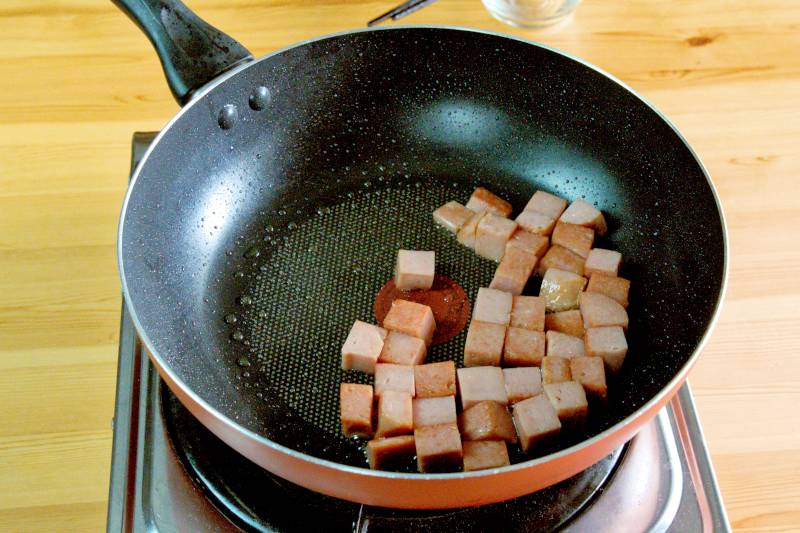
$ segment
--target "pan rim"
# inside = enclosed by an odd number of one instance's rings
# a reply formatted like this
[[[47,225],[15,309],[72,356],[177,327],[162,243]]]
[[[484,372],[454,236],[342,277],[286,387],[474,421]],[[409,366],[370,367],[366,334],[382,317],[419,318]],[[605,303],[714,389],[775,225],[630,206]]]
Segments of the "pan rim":
[[[469,478],[479,478],[528,469],[578,452],[591,447],[628,427],[663,400],[682,383],[707,344],[720,316],[722,306],[728,287],[730,247],[728,241],[727,223],[718,192],[703,161],[675,125],[652,103],[627,84],[605,70],[574,55],[551,46],[518,36],[488,30],[446,25],[398,25],[389,27],[359,28],[332,33],[297,42],[235,67],[197,90],[190,101],[177,112],[160,131],[148,148],[133,173],[122,204],[117,235],[117,260],[123,296],[138,335],[159,372],[167,374],[170,380],[208,414],[224,425],[253,442],[294,458],[326,468],[351,474],[378,478],[404,480],[451,480]],[[723,252],[723,268],[721,284],[709,323],[691,355],[670,381],[652,398],[622,420],[594,436],[559,451],[511,465],[482,471],[432,474],[382,471],[344,464],[310,455],[280,444],[242,426],[209,404],[176,375],[159,354],[141,323],[131,300],[125,273],[122,249],[125,219],[130,198],[146,161],[161,139],[184,114],[218,86],[230,78],[262,61],[266,60],[292,49],[341,36],[370,32],[401,31],[410,29],[424,29],[474,33],[507,39],[538,47],[576,62],[596,72],[620,86],[652,111],[668,126],[687,149],[698,165],[713,195],[721,225]]]

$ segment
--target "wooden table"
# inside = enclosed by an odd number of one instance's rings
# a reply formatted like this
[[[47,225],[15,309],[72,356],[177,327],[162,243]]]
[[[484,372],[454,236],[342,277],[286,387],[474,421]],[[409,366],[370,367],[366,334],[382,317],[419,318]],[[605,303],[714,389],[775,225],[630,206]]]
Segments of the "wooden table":
[[[0,7],[0,346],[0,531],[96,531],[104,527],[114,394],[120,298],[115,258],[116,223],[127,176],[131,133],[136,130],[158,130],[176,110],[148,41],[111,4],[92,0],[5,0]],[[730,286],[718,327],[691,377],[702,421],[732,524],[740,530],[776,531],[800,528],[800,218],[800,2],[748,0],[585,1],[571,23],[554,31],[532,32],[513,29],[491,19],[477,0],[443,0],[407,18],[408,23],[455,24],[522,35],[576,54],[622,78],[658,106],[679,127],[707,164],[722,198],[729,224],[731,257]],[[393,1],[331,0],[312,2],[197,0],[189,2],[202,16],[240,40],[257,55],[312,36],[363,26],[366,20],[392,6]]]

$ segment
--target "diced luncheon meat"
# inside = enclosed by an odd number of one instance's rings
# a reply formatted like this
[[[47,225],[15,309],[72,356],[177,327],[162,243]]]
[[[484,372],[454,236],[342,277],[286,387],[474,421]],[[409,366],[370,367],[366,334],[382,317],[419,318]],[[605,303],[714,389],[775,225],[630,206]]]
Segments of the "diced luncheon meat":
[[[399,290],[429,289],[432,287],[435,273],[435,251],[398,250],[395,272],[395,284]]]
[[[539,274],[544,274],[549,269],[554,268],[569,271],[582,276],[584,269],[584,259],[580,256],[560,245],[553,245],[548,250],[544,257],[540,259],[538,270]]]
[[[505,341],[503,349],[503,365],[514,367],[539,366],[543,357],[545,356],[545,348],[546,340],[544,332],[512,327],[508,327],[505,333]]]
[[[534,367],[521,367],[519,368],[507,368],[503,369],[505,383],[509,404],[514,404],[518,402],[542,393],[542,378],[540,368]]]
[[[622,257],[619,252],[600,248],[594,248],[589,252],[584,265],[584,272],[587,277],[596,273],[603,274],[609,276],[617,276],[621,265]]]
[[[587,329],[585,338],[586,352],[587,356],[601,357],[605,363],[606,369],[612,374],[616,374],[620,369],[624,361],[628,348],[627,343],[623,329],[618,326],[612,326],[610,327],[600,327]]]
[[[601,357],[577,357],[570,360],[570,367],[572,379],[582,385],[588,398],[603,403],[607,399],[607,386],[605,377],[604,362]]]
[[[543,191],[536,191],[531,198],[525,207],[525,210],[530,210],[544,214],[556,220],[562,214],[567,206],[567,201],[559,197]]]
[[[444,472],[458,470],[462,463],[463,451],[460,436],[456,424],[441,424],[417,428],[414,432],[418,468],[419,472]]]
[[[433,313],[429,306],[418,303],[399,299],[395,299],[382,324],[387,330],[396,331],[422,339],[429,346],[436,326]]]
[[[545,303],[543,298],[536,296],[519,296],[515,295],[512,299],[512,308],[510,318],[510,326],[539,331],[544,331],[545,325]]]
[[[449,231],[455,234],[472,216],[474,212],[456,201],[450,201],[434,211],[433,216],[435,222]]]
[[[551,330],[546,332],[547,340],[547,356],[551,357],[554,356],[569,359],[575,357],[580,357],[585,355],[584,342],[582,338],[573,336],[560,332]]]
[[[503,347],[506,331],[506,326],[492,323],[473,320],[470,324],[464,348],[464,365],[468,367],[491,366],[500,366],[503,352]]]
[[[516,248],[512,248],[507,250],[496,270],[489,287],[495,289],[507,292],[513,295],[520,295],[528,281],[535,267],[537,260],[536,256],[528,252]]]
[[[441,396],[443,397],[421,398],[417,398],[413,400],[413,417],[414,427],[417,428],[425,426],[449,423],[457,423],[457,414],[455,396]]]
[[[416,453],[415,444],[415,440],[413,435],[406,435],[387,438],[375,439],[367,442],[367,453],[369,464],[371,469],[380,470],[391,470],[403,466],[411,460]]]
[[[479,288],[473,311],[472,319],[483,322],[489,322],[504,325],[508,325],[510,321],[510,317],[513,300],[511,293],[489,288]]]
[[[342,370],[356,370],[373,374],[376,363],[382,350],[387,331],[383,328],[356,320],[349,333],[342,348]]]
[[[372,426],[373,388],[371,385],[348,383],[342,383],[340,386],[340,401],[341,425],[344,435],[348,436],[372,437]]]
[[[553,231],[551,239],[553,245],[559,245],[569,250],[585,259],[590,252],[594,239],[594,229],[558,221]]]
[[[604,235],[607,230],[607,225],[602,212],[585,201],[578,198],[564,211],[559,220],[563,222],[589,227],[595,230],[598,235]]]
[[[464,441],[503,440],[516,443],[517,437],[510,414],[506,406],[493,401],[483,401],[462,412],[459,418],[459,427]]]
[[[607,326],[620,326],[625,330],[628,326],[628,316],[624,307],[615,300],[603,294],[592,292],[583,292],[580,296],[580,309],[586,329]]]
[[[418,398],[440,397],[454,395],[456,394],[456,373],[454,361],[445,361],[443,362],[426,364],[413,367],[414,369],[416,396]]]
[[[487,214],[484,210],[473,214],[457,232],[457,241],[468,248],[474,249],[475,245],[475,240],[477,227],[481,219]]]
[[[463,411],[480,402],[488,400],[497,402],[504,405],[508,402],[504,381],[503,371],[498,367],[490,366],[482,367],[460,368],[457,371],[458,387]]]
[[[410,434],[413,430],[413,416],[412,397],[409,393],[387,390],[380,396],[378,403],[378,424],[376,433],[376,437],[388,437],[405,434]]]
[[[475,212],[488,211],[504,217],[510,216],[512,209],[511,204],[483,187],[479,187],[475,189],[466,205],[467,208]]]
[[[525,230],[532,233],[544,236],[550,235],[555,225],[556,220],[550,216],[531,210],[525,210],[517,216],[515,220],[517,224]]]
[[[545,326],[547,330],[553,330],[577,337],[583,337],[585,330],[582,317],[578,309],[558,312],[547,314],[545,318]]]
[[[519,249],[531,253],[540,258],[544,256],[549,246],[549,239],[545,236],[530,232],[519,227],[506,244],[506,252],[511,248]]]
[[[500,261],[505,253],[506,244],[517,228],[517,224],[513,221],[498,215],[489,213],[480,220],[476,230],[475,245],[475,253],[482,257],[496,261]]]
[[[510,464],[507,448],[505,441],[500,440],[496,441],[467,441],[462,443],[463,451],[463,465],[464,471],[474,471],[500,467],[505,466]]]
[[[427,349],[424,340],[396,331],[389,331],[384,341],[383,349],[378,360],[379,363],[391,363],[403,365],[421,365],[425,360]]]
[[[384,363],[378,363],[375,368],[374,389],[375,397],[379,399],[387,391],[395,391],[407,393],[413,397],[415,393],[414,370],[412,366]]]
[[[542,359],[541,367],[542,375],[542,381],[544,384],[561,382],[571,380],[571,376],[569,359],[555,356],[548,356]]]
[[[547,384],[543,386],[545,394],[552,404],[563,426],[568,426],[572,427],[577,426],[585,422],[588,414],[588,404],[586,395],[583,386],[579,383],[575,381],[567,381],[563,382]]]
[[[630,287],[630,281],[626,279],[618,277],[611,277],[604,274],[595,273],[591,276],[585,292],[591,292],[603,294],[615,300],[624,307],[628,307],[628,295]]]
[[[579,298],[583,289],[586,284],[586,278],[572,272],[555,268],[551,268],[545,273],[540,287],[539,296],[544,300],[546,312],[558,312],[577,308],[579,304]]]
[[[551,403],[543,393],[513,405],[513,420],[523,453],[529,453],[538,445],[545,445],[558,435],[561,428],[561,424],[556,412]]]

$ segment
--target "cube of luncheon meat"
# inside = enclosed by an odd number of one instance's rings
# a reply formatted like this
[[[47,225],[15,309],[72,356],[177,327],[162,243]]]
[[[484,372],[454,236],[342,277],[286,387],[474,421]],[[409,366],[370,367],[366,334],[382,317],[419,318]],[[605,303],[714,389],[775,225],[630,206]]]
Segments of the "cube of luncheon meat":
[[[558,222],[555,226],[551,238],[552,244],[561,246],[586,259],[591,250],[594,239],[594,229],[563,222]]]
[[[630,287],[630,281],[626,279],[618,277],[613,277],[596,273],[591,276],[585,292],[593,292],[603,294],[615,300],[624,307],[628,307],[628,295]]]
[[[547,356],[542,359],[541,368],[543,384],[562,382],[571,380],[571,376],[569,359],[556,356]]]
[[[520,295],[534,270],[537,261],[537,257],[531,253],[514,248],[507,250],[496,270],[493,278],[490,284],[489,288],[500,290],[515,295]]]
[[[375,368],[374,381],[374,389],[375,397],[379,399],[385,391],[391,390],[392,391],[405,392],[413,397],[415,394],[414,371],[412,366],[392,364],[388,363],[378,363]]]
[[[553,406],[544,393],[517,403],[513,405],[513,419],[522,451],[529,454],[537,444],[544,445],[552,440],[560,433],[561,423]]]
[[[583,386],[579,383],[575,381],[567,381],[563,382],[547,384],[543,386],[545,394],[552,404],[563,426],[575,427],[585,422],[588,412],[588,404],[586,395]]]
[[[607,395],[607,386],[605,377],[604,362],[601,357],[577,357],[570,360],[570,368],[572,379],[582,385],[588,398],[600,402],[605,402]]]
[[[503,217],[509,217],[512,211],[511,204],[483,187],[479,187],[475,189],[466,205],[467,208],[475,212],[487,211]]]
[[[602,212],[583,200],[577,199],[566,209],[560,217],[560,221],[592,228],[601,236],[607,232],[607,226]]]
[[[349,436],[355,435],[363,437],[368,437],[372,436],[373,387],[369,385],[349,383],[342,383],[340,386],[340,401],[341,425],[344,435]]]
[[[387,331],[383,328],[356,320],[349,333],[342,348],[342,370],[356,370],[373,374],[376,363],[382,350]]]
[[[489,212],[479,221],[476,231],[474,252],[482,257],[496,261],[500,261],[505,253],[506,244],[514,232],[517,228],[517,224],[513,221]]]
[[[509,327],[505,333],[505,341],[503,351],[503,365],[515,367],[539,366],[543,357],[545,356],[545,346],[546,342],[545,333],[541,331],[528,330],[523,328]]]
[[[457,241],[468,248],[474,249],[475,245],[475,240],[477,227],[482,218],[487,214],[484,210],[473,214],[457,232]]]
[[[457,411],[456,407],[455,396],[441,396],[443,397],[421,398],[417,398],[413,400],[413,417],[414,427],[417,428],[425,426],[449,423],[457,423]]]
[[[551,330],[546,332],[547,340],[547,356],[554,356],[569,359],[573,357],[580,357],[585,355],[584,344],[584,340],[580,337],[573,336],[560,332]]]
[[[583,337],[585,330],[582,317],[578,309],[577,309],[546,314],[545,321],[545,326],[546,330],[558,331],[570,335],[577,337]]]
[[[398,250],[395,272],[395,284],[399,290],[429,289],[432,287],[435,273],[435,251]]]
[[[433,217],[435,222],[449,231],[455,234],[472,216],[474,212],[456,201],[451,201],[433,211]]]
[[[400,299],[395,299],[382,324],[387,330],[396,331],[422,339],[428,346],[431,343],[434,331],[436,326],[433,313],[429,306],[413,302]]]
[[[544,257],[539,260],[538,274],[543,275],[548,269],[555,268],[572,272],[582,276],[584,269],[584,258],[567,249],[559,245],[552,245],[548,250]]]
[[[506,406],[493,401],[483,401],[462,412],[459,418],[459,427],[464,441],[503,440],[510,442],[516,442],[517,437],[511,416]]]
[[[506,330],[506,326],[492,323],[474,320],[470,323],[464,348],[464,365],[468,367],[485,366],[500,366],[503,352],[503,347]]]
[[[543,257],[549,246],[549,239],[545,236],[530,232],[519,227],[506,244],[506,252],[511,248],[519,249],[531,253],[539,258]]]
[[[555,218],[550,217],[547,215],[531,210],[525,210],[516,217],[515,221],[520,227],[529,232],[543,236],[547,236],[551,234],[556,222]]]
[[[598,327],[611,326],[620,326],[626,330],[628,326],[628,316],[624,307],[617,301],[603,294],[592,292],[584,292],[580,294],[579,303],[581,314],[583,318],[584,326],[586,329]]]
[[[382,393],[378,402],[378,421],[377,430],[375,436],[381,438],[412,433],[413,429],[413,411],[412,396],[405,392],[387,390]]]
[[[601,357],[605,364],[605,368],[612,374],[616,374],[620,369],[624,361],[628,348],[627,343],[623,329],[618,326],[612,326],[610,327],[600,327],[587,329],[585,339],[586,355],[593,357]]]
[[[458,387],[463,411],[478,403],[488,400],[497,402],[504,405],[508,402],[502,369],[494,366],[462,368],[457,369]]]
[[[589,252],[584,265],[584,275],[589,276],[595,273],[604,274],[610,276],[617,276],[621,265],[622,257],[619,252],[600,248],[594,248]]]
[[[556,220],[564,211],[567,206],[567,201],[559,197],[544,191],[536,191],[527,204],[524,209],[530,210],[544,214]]]
[[[388,438],[375,439],[367,442],[367,453],[369,464],[371,469],[380,470],[389,470],[399,468],[403,466],[410,461],[416,453],[415,444],[415,440],[413,435],[404,435]]]
[[[510,326],[539,331],[544,331],[545,325],[545,303],[543,298],[536,296],[527,296],[515,295],[512,299],[512,308],[510,318]]]
[[[425,343],[422,339],[415,337],[396,331],[389,331],[384,341],[384,345],[378,361],[380,363],[391,363],[405,365],[419,365],[425,362],[427,350]]]
[[[503,369],[505,383],[509,404],[514,404],[518,402],[542,393],[542,380],[540,368],[534,367],[521,367],[519,368],[509,368]]]
[[[462,464],[463,451],[459,432],[456,424],[439,424],[441,425],[426,426],[415,429],[414,434],[416,449],[418,469],[421,472],[444,472],[458,470]]]
[[[555,268],[550,268],[543,277],[539,292],[539,296],[544,300],[546,312],[558,312],[577,308],[579,305],[579,298],[583,289],[586,284],[587,279],[572,272]]]
[[[510,461],[505,441],[467,441],[462,443],[463,451],[463,465],[464,471],[473,471],[494,468],[509,465]]]
[[[455,364],[452,360],[443,362],[426,364],[413,367],[414,369],[416,397],[421,398],[448,396],[456,394],[456,373]]]
[[[508,325],[510,321],[510,317],[513,300],[512,295],[504,291],[488,288],[479,288],[475,302],[473,312],[472,319],[483,322],[489,322],[504,325]]]

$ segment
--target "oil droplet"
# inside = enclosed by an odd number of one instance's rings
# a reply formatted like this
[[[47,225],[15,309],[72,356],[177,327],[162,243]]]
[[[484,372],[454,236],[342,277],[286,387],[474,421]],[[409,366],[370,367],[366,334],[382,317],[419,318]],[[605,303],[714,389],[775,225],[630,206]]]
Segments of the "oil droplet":
[[[236,363],[241,367],[250,367],[251,363],[247,357],[241,357],[237,359]]]
[[[240,305],[244,306],[248,306],[252,304],[253,302],[251,297],[247,295],[244,295],[239,298],[239,301]]]
[[[244,258],[256,258],[260,256],[260,249],[254,246],[250,248],[244,253]]]
[[[234,277],[237,278],[243,278],[244,276],[244,272],[242,271],[237,271],[234,273]]]
[[[287,226],[289,230],[293,230],[297,228],[297,224],[294,222],[290,222]]]
[[[247,371],[246,371],[242,373],[242,377],[247,378],[249,378],[251,374]]]
[[[236,106],[232,104],[227,104],[221,108],[218,114],[218,124],[221,129],[226,130],[232,128],[236,123],[238,119],[238,110]]]
[[[233,324],[237,323],[238,319],[238,318],[235,314],[231,313],[232,314],[228,314],[224,317],[224,321],[228,324]]]
[[[239,330],[237,330],[232,333],[231,338],[235,341],[241,341],[245,338],[244,337],[243,333]]]
[[[258,111],[263,109],[271,102],[271,94],[268,88],[264,86],[260,86],[255,88],[249,97],[248,102],[251,109]]]

